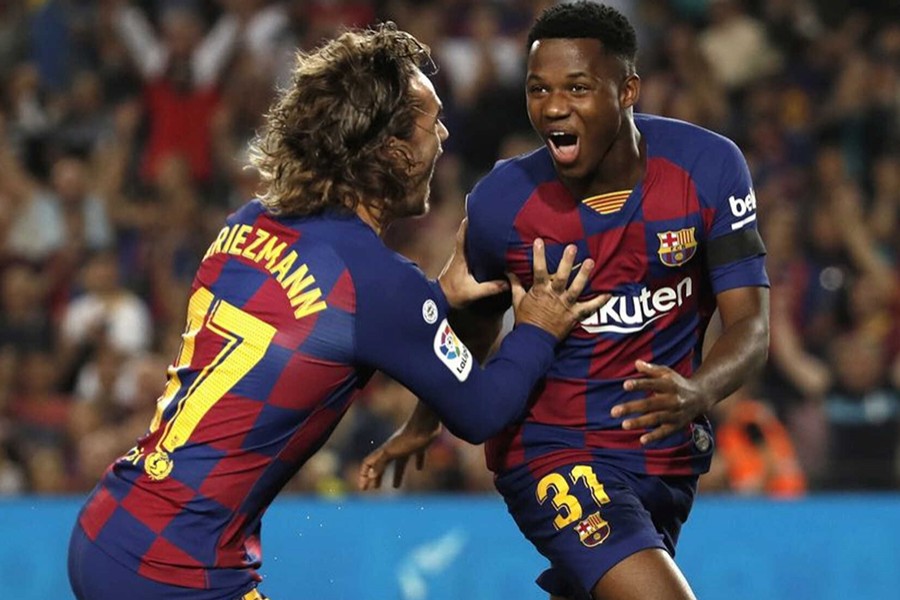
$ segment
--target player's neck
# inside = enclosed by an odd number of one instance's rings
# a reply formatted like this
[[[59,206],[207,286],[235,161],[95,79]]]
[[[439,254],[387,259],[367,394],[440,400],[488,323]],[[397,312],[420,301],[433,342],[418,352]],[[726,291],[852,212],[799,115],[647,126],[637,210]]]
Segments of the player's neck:
[[[646,169],[646,144],[633,122],[629,120],[624,125],[620,134],[613,143],[593,174],[587,177],[576,180],[562,178],[563,182],[575,198],[580,199],[616,191],[633,189],[644,176]]]
[[[372,228],[379,237],[381,236],[387,225],[381,217],[381,211],[361,203],[359,203],[356,208],[356,214],[361,220]]]

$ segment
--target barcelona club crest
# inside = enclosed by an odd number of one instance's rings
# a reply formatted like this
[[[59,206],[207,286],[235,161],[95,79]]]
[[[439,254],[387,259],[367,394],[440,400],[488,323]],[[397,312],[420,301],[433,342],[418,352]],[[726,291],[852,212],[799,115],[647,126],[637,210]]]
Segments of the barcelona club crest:
[[[697,247],[697,242],[695,238],[695,227],[691,227],[675,231],[666,231],[661,233],[657,233],[660,243],[658,252],[661,262],[665,265],[671,267],[679,266],[687,262],[695,255]]]
[[[603,519],[598,511],[590,515],[585,519],[578,523],[575,530],[579,536],[580,542],[587,547],[594,547],[604,542],[610,534],[610,527],[607,521]]]

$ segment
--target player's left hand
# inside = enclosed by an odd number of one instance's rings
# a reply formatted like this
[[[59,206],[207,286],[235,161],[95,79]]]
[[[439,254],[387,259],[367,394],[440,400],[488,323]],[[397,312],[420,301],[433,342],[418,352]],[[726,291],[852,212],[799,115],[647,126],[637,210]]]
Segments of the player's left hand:
[[[393,478],[393,487],[398,488],[402,483],[408,461],[413,454],[416,458],[416,468],[421,471],[424,467],[426,449],[440,434],[442,428],[439,424],[434,430],[421,430],[411,426],[407,423],[378,448],[366,456],[361,463],[358,475],[358,488],[362,491],[380,488],[384,472],[390,464],[394,463]]]
[[[465,239],[467,227],[467,218],[464,218],[457,231],[455,249],[438,278],[439,283],[451,307],[455,309],[462,308],[474,301],[501,293],[510,289],[509,283],[506,279],[483,282],[478,282],[471,273],[465,255]]]
[[[629,415],[638,415],[626,419],[621,423],[625,430],[649,429],[639,440],[644,445],[664,438],[683,428],[698,416],[707,412],[714,403],[698,386],[669,367],[656,365],[638,359],[634,366],[646,377],[626,380],[623,385],[626,391],[645,391],[648,395],[642,399],[630,401],[614,406],[611,411],[611,417],[619,418]]]

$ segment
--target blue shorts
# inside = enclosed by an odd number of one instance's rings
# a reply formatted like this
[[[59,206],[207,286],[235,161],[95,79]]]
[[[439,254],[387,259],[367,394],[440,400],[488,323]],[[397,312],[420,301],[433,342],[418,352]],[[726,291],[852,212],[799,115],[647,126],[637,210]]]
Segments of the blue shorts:
[[[690,512],[697,485],[697,476],[655,476],[628,472],[597,462],[562,466],[524,488],[509,489],[500,476],[496,482],[511,515],[524,535],[552,565],[537,580],[538,585],[550,594],[577,599],[590,598],[590,591],[604,574],[623,559],[643,549],[661,548],[673,556],[680,531]]]
[[[154,581],[144,577],[122,565],[102,550],[89,539],[80,526],[76,524],[70,540],[68,555],[68,573],[71,587],[77,600],[159,600],[268,600],[255,589],[255,583],[249,590],[246,586],[242,589],[229,591],[225,590],[204,590],[174,586]]]

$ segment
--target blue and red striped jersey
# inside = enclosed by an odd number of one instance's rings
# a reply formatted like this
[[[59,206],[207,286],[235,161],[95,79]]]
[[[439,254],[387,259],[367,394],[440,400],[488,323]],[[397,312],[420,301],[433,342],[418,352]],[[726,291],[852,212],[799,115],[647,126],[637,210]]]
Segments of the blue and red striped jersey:
[[[206,253],[193,283],[183,341],[148,433],[108,469],[79,516],[79,523],[92,541],[124,565],[153,580],[196,589],[231,589],[259,579],[261,517],[278,492],[328,437],[375,368],[400,381],[436,410],[451,431],[474,440],[485,439],[522,415],[532,386],[551,364],[556,339],[534,326],[518,327],[486,368],[479,367],[447,322],[447,301],[437,283],[428,280],[414,264],[387,249],[373,230],[356,216],[333,213],[307,218],[275,218],[255,199],[231,216]]]
[[[700,361],[703,335],[716,306],[716,294],[740,286],[769,286],[763,263],[765,251],[756,231],[756,202],[747,165],[738,148],[726,138],[685,122],[638,114],[634,121],[646,145],[646,174],[635,188],[576,200],[558,178],[547,147],[499,163],[470,193],[467,204],[469,223],[466,251],[471,268],[478,279],[494,278],[509,270],[528,285],[532,278],[532,242],[537,236],[545,240],[548,267],[554,271],[567,244],[578,246],[576,265],[589,256],[598,263],[584,294],[611,293],[613,297],[600,311],[583,321],[557,349],[553,365],[536,387],[525,419],[489,441],[486,447],[488,467],[509,482],[541,475],[561,465],[590,460],[603,461],[634,472],[669,475],[704,473],[708,468],[712,450],[711,430],[705,417],[664,440],[643,447],[638,440],[643,431],[626,431],[609,413],[615,404],[641,397],[643,392],[625,393],[623,381],[640,375],[633,364],[639,359],[670,367],[689,378]]]

